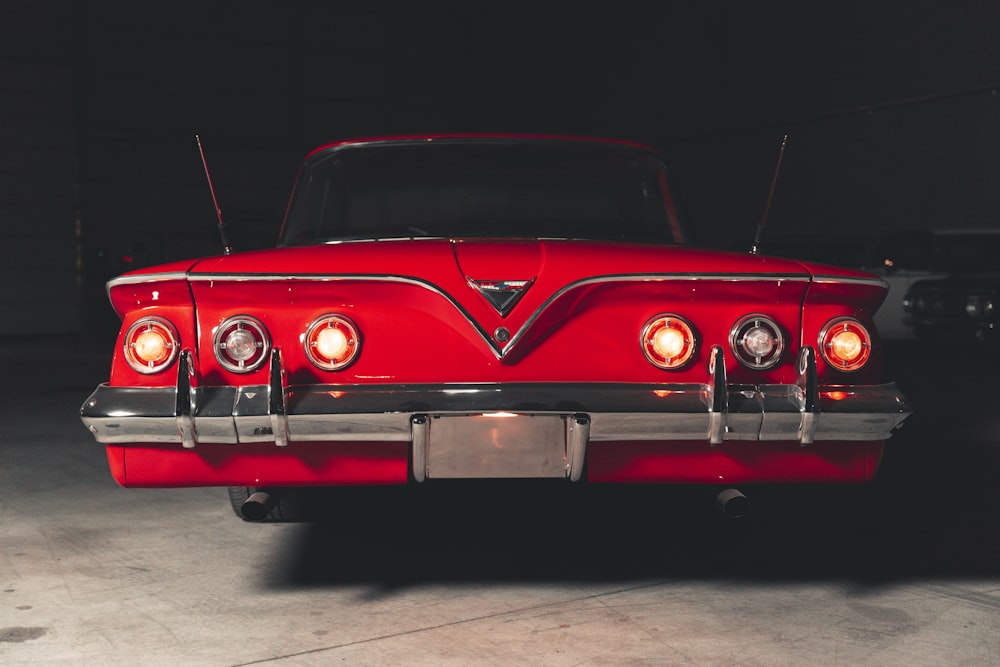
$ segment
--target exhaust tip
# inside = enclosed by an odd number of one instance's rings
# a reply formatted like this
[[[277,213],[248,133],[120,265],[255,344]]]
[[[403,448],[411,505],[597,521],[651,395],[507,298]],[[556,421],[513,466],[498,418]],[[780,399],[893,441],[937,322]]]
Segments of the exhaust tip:
[[[736,519],[745,517],[749,513],[750,507],[750,500],[742,493],[738,489],[731,488],[721,491],[717,496],[716,501],[716,505],[720,512],[728,518]]]
[[[259,490],[252,494],[244,501],[240,507],[240,512],[243,518],[249,521],[260,521],[267,517],[268,515],[276,505],[278,501],[277,495],[263,490]]]

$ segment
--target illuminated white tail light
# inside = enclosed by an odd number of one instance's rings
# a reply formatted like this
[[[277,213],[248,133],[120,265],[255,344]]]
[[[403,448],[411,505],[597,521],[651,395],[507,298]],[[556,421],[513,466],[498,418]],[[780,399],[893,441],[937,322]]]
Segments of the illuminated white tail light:
[[[303,343],[306,354],[310,361],[319,368],[325,370],[340,370],[352,363],[360,352],[361,340],[357,327],[348,317],[335,314],[327,314],[312,322],[306,332]]]
[[[641,335],[641,345],[646,358],[655,366],[665,369],[676,369],[682,367],[693,357],[697,347],[697,339],[692,327],[685,319],[673,314],[662,314],[654,317],[644,325]]]
[[[730,346],[737,359],[746,367],[757,370],[765,370],[773,367],[780,361],[785,345],[785,340],[781,329],[773,319],[760,314],[752,314],[743,317],[733,327],[730,334]]]
[[[268,334],[263,324],[255,318],[249,316],[241,315],[227,319],[216,328],[214,338],[214,348],[216,359],[223,368],[236,373],[246,373],[258,369],[266,360],[270,346]]]
[[[819,346],[821,354],[826,363],[838,370],[850,372],[858,370],[866,364],[871,354],[871,337],[867,329],[859,322],[851,318],[837,318],[828,322],[823,328],[819,336]]]
[[[135,370],[144,374],[152,374],[163,370],[170,366],[178,353],[179,341],[175,328],[167,320],[157,317],[146,317],[135,322],[127,331],[124,341],[124,353],[127,363]]]

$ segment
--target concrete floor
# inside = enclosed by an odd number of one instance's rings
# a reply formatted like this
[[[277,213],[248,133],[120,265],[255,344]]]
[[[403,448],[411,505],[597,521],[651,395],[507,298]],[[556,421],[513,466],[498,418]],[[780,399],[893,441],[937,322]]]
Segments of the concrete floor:
[[[714,515],[700,491],[513,484],[426,486],[418,489],[338,490],[324,498],[327,517],[314,523],[285,525],[248,524],[235,519],[223,489],[124,490],[114,485],[100,448],[77,420],[78,406],[108,371],[110,337],[80,341],[0,339],[2,429],[0,433],[0,665],[313,665],[346,664],[743,665],[1000,665],[1000,538],[995,509],[996,479],[1000,473],[1000,418],[986,390],[996,364],[978,369],[973,355],[930,366],[919,362],[914,348],[892,350],[893,370],[919,411],[894,438],[878,482],[863,489],[753,488],[754,518],[730,523]]]

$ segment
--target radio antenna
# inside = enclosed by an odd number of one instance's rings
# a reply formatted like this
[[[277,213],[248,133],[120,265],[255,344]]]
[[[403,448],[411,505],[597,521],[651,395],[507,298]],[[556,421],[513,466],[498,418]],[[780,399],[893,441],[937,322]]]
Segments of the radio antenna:
[[[761,221],[757,228],[751,249],[751,254],[758,254],[762,236],[780,170],[783,157],[789,134],[785,134],[781,143],[778,157],[769,192]]]
[[[226,228],[222,214],[221,208],[219,206],[202,145],[200,137],[197,133],[195,136],[210,191],[215,208],[218,221],[218,228],[225,255],[229,255],[232,251],[232,247],[227,237]]]

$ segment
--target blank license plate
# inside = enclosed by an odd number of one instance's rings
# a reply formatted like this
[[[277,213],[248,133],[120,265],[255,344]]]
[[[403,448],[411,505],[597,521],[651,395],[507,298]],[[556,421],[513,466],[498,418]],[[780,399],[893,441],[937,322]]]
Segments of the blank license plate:
[[[427,452],[427,476],[433,478],[532,478],[563,477],[567,475],[566,449],[567,429],[565,418],[559,415],[523,415],[502,414],[498,415],[433,415],[429,421]]]

